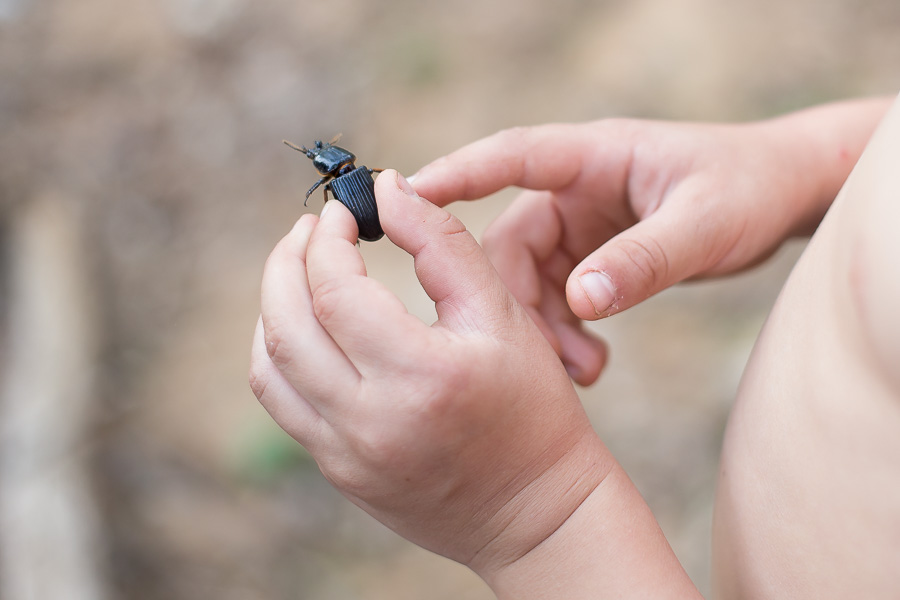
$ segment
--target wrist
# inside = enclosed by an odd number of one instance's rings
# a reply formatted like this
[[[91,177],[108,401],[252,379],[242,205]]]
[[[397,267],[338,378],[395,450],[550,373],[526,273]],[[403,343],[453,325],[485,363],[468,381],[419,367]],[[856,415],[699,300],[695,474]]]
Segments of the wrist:
[[[466,564],[489,583],[500,573],[532,552],[555,534],[604,481],[617,462],[587,422],[585,428],[578,435],[572,447],[548,469],[513,497],[491,518],[497,532]]]
[[[650,510],[622,468],[616,463],[603,480],[579,505],[560,527],[525,555],[493,572],[485,579],[500,600],[509,599],[524,600],[550,598],[564,598],[572,600],[614,597],[644,597],[682,599],[700,599],[700,595],[676,558]]]
[[[787,183],[782,183],[786,192],[786,221],[789,225],[788,236],[807,236],[812,234],[835,198],[858,160],[877,125],[894,99],[876,98],[834,103],[803,110],[757,124],[760,131],[771,140],[772,156],[779,169],[787,178]]]

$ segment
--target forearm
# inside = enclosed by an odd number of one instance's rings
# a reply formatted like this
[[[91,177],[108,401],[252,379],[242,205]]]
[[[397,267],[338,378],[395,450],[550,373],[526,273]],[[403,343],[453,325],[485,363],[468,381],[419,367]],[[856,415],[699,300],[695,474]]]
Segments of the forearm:
[[[612,469],[559,528],[527,553],[516,560],[499,568],[480,573],[500,599],[533,600],[544,599],[665,598],[675,599],[700,598],[699,593],[682,568],[661,531],[655,518],[624,470],[616,463],[607,449],[597,439],[598,464],[612,462]]]
[[[808,236],[814,231],[858,160],[876,127],[894,101],[895,97],[881,97],[826,104],[755,124],[763,135],[770,136],[778,163],[791,170],[792,201],[796,202],[793,235]]]

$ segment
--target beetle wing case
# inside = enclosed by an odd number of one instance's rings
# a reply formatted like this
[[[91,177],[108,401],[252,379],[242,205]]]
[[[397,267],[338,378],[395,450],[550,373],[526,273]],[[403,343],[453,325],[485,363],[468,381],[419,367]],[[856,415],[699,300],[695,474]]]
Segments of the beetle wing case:
[[[374,181],[368,168],[363,165],[350,172],[334,179],[328,184],[335,198],[347,207],[355,217],[359,231],[359,239],[366,241],[375,241],[383,237],[384,233],[380,224],[374,192]]]

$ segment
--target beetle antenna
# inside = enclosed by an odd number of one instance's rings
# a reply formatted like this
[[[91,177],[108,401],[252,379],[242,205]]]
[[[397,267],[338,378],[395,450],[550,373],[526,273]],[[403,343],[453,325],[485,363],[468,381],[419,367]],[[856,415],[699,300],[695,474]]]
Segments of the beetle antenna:
[[[328,143],[328,145],[332,145],[337,143],[341,138],[342,137],[342,133],[337,133]]]
[[[304,146],[298,146],[286,140],[282,140],[284,144],[291,148],[300,152],[304,153],[307,157],[312,158],[312,152]]]

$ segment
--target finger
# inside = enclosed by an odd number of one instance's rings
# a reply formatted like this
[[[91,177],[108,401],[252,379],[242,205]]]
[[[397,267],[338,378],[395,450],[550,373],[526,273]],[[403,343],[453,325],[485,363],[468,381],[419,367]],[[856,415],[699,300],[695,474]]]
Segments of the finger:
[[[563,256],[561,252],[554,252],[542,266],[542,287],[540,311],[552,333],[552,337],[556,342],[555,349],[571,378],[581,385],[590,385],[598,378],[607,361],[607,348],[604,342],[585,328],[583,321],[573,314],[566,301],[564,291],[565,275],[560,279],[561,274],[570,272],[571,259]]]
[[[386,171],[376,182],[376,192],[385,233],[393,242],[413,256],[417,276],[425,291],[435,304],[440,324],[458,332],[475,330],[496,332],[498,328],[508,328],[511,318],[525,318],[524,312],[507,289],[480,246],[457,218],[417,195],[402,176],[395,171]]]
[[[457,200],[480,198],[512,185],[535,190],[559,190],[574,182],[581,172],[588,148],[594,145],[591,126],[567,124],[552,124],[539,126],[508,129],[468,145],[425,166],[411,178],[415,191],[440,207]],[[611,155],[597,161],[605,169],[616,169],[621,160]],[[623,146],[608,143],[606,153]]]
[[[486,229],[483,238],[485,252],[507,286],[519,302],[528,307],[538,307],[541,302],[541,291],[540,274],[541,266],[559,246],[562,233],[562,223],[553,204],[552,195],[547,192],[525,191]]]
[[[560,342],[551,324],[544,313],[544,298],[548,291],[542,277],[543,263],[553,252],[559,241],[562,229],[558,214],[553,208],[550,192],[529,191],[522,193],[486,230],[483,237],[483,245],[486,254],[507,287],[516,299],[525,309],[558,355],[563,356]]]
[[[338,202],[328,202],[329,209],[323,213],[310,239],[307,262],[313,307],[318,320],[337,345],[364,377],[387,369],[392,365],[410,360],[421,351],[419,345],[430,330],[417,318],[409,314],[400,300],[380,283],[367,277],[365,265],[355,242],[357,233],[355,221],[348,209]]]
[[[359,378],[359,374],[346,356],[316,319],[309,285],[306,261],[308,244],[318,218],[312,215],[304,215],[287,236],[280,241],[267,260],[262,281],[261,308],[267,354],[289,382],[311,402],[326,399],[336,392],[346,392]]]
[[[267,352],[262,317],[260,317],[255,332],[251,352],[250,386],[259,401],[280,427],[310,451],[313,451],[326,425],[317,411],[288,381],[272,361]]]
[[[559,340],[562,352],[560,357],[570,377],[579,385],[586,386],[593,384],[599,377],[608,360],[608,348],[604,341],[584,328],[583,324],[564,321],[556,321],[554,331]]]
[[[525,307],[564,364],[571,377],[581,385],[589,385],[596,380],[606,363],[607,349],[604,342],[583,328],[581,321],[574,315],[566,302],[564,288],[567,277],[577,262],[561,248],[563,225],[552,194],[548,192],[524,191],[512,204],[486,231],[484,237],[485,251],[512,293]]]
[[[741,226],[739,222],[726,222],[724,216],[712,212],[705,214],[700,206],[685,208],[682,199],[673,197],[665,203],[651,216],[620,233],[589,255],[573,270],[566,285],[567,300],[574,314],[583,319],[593,320],[611,315],[631,307],[658,292],[706,269],[720,260],[730,245],[720,243],[724,239],[739,239]],[[683,191],[682,198],[689,195],[690,191]]]

